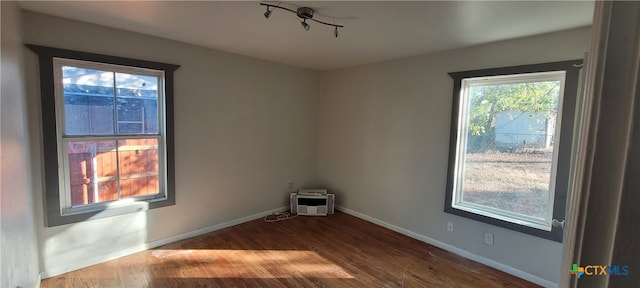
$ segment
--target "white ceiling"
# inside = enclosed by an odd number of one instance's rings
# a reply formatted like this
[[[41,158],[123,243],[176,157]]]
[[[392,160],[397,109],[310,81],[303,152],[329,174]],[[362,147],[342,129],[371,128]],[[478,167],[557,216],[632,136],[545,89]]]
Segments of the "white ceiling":
[[[439,2],[361,1],[344,2],[340,1],[287,2],[280,4],[294,10],[300,6],[307,6],[316,9],[314,18],[343,25],[339,38],[334,38],[332,28],[310,21],[311,29],[305,32],[294,14],[276,9],[268,20],[262,14],[267,10],[257,2],[236,1],[232,2],[163,2],[153,1],[99,2],[93,1],[41,2],[21,1],[20,6],[24,9],[175,40],[229,52],[316,70],[326,70],[458,48],[495,41],[575,28],[590,25],[592,18],[594,3],[590,1],[510,1],[488,2],[456,1]],[[275,4],[279,2],[264,2]]]

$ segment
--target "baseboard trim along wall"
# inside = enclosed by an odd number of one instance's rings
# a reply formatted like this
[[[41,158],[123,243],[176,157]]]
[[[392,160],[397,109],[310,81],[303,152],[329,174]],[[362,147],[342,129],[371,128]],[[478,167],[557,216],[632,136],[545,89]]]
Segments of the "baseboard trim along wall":
[[[37,276],[37,280],[35,288],[39,288],[41,287],[41,283],[43,278],[43,274],[41,271]]]
[[[244,217],[225,222],[169,237],[139,245],[111,253],[90,258],[62,267],[57,267],[41,272],[41,279],[44,279],[62,274],[90,266],[126,256],[139,252],[182,240],[197,236],[236,225],[264,217],[273,213],[290,210],[288,205],[281,207],[258,213]]]
[[[273,213],[288,210],[288,206],[281,207],[210,226],[132,247],[115,252],[86,259],[76,263],[62,267],[57,267],[41,272],[40,278],[44,279],[115,259],[178,241],[197,236],[243,223],[264,217]],[[335,209],[345,213],[372,223],[445,250],[463,257],[477,262],[526,280],[544,287],[557,288],[558,284],[539,277],[515,268],[442,242],[383,221],[344,207],[336,205]]]
[[[512,275],[544,287],[557,288],[558,284],[531,274],[502,263],[487,258],[439,241],[397,226],[369,216],[353,210],[337,205],[336,204],[335,209],[350,215],[386,228],[399,233],[434,246],[458,255],[465,258],[485,265]]]

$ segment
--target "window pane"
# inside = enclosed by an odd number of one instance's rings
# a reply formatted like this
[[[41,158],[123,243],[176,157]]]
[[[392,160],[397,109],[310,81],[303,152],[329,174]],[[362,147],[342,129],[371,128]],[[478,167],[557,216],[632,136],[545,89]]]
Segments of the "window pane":
[[[158,142],[158,138],[149,138],[145,139],[135,139],[119,140],[118,143],[120,172],[121,178],[121,198],[128,198],[159,193],[159,183],[158,170],[159,172]]]
[[[114,75],[112,72],[80,68],[69,66],[63,66],[62,69],[64,99],[65,135],[97,135],[114,134],[114,85],[113,80]]]
[[[122,73],[116,73],[116,90],[118,105],[118,114],[119,134],[158,134],[158,79],[155,77]]]
[[[116,141],[109,140],[107,141],[70,141],[67,145],[67,152],[71,193],[70,194],[72,206],[116,200],[118,196],[117,187]]]
[[[464,169],[462,201],[543,219],[546,219],[550,208],[550,189],[556,122],[560,92],[560,81],[547,81],[504,84],[470,86],[468,92],[469,105],[467,117],[468,130]]]
[[[119,133],[122,134],[141,134],[141,132],[143,128],[143,123],[123,123],[119,121],[118,128],[119,126]]]

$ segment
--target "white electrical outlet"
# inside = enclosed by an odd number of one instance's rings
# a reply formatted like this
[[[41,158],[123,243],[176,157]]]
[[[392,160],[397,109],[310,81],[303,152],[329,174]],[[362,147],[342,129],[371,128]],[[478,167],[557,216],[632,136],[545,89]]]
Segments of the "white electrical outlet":
[[[288,189],[292,189],[294,185],[294,180],[289,180],[287,183],[287,185]]]
[[[484,237],[484,243],[487,245],[493,246],[494,244],[494,235],[491,233],[489,233],[485,232]]]
[[[454,231],[454,227],[453,222],[449,221],[447,224],[447,231],[452,232]]]

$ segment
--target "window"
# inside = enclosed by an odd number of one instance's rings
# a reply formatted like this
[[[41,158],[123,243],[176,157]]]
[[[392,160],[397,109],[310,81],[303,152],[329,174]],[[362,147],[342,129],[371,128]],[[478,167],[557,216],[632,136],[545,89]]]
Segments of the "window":
[[[552,225],[552,219],[563,220],[566,201],[575,102],[580,61],[560,62],[492,69],[450,73],[454,80],[454,103],[452,119],[451,144],[445,211],[451,213],[526,233],[561,242],[563,237],[561,229]]]
[[[173,156],[172,73],[178,66],[166,64],[31,45],[26,45],[40,56],[40,69],[42,112],[45,165],[47,224],[53,226],[171,205],[175,204],[173,174]]]

